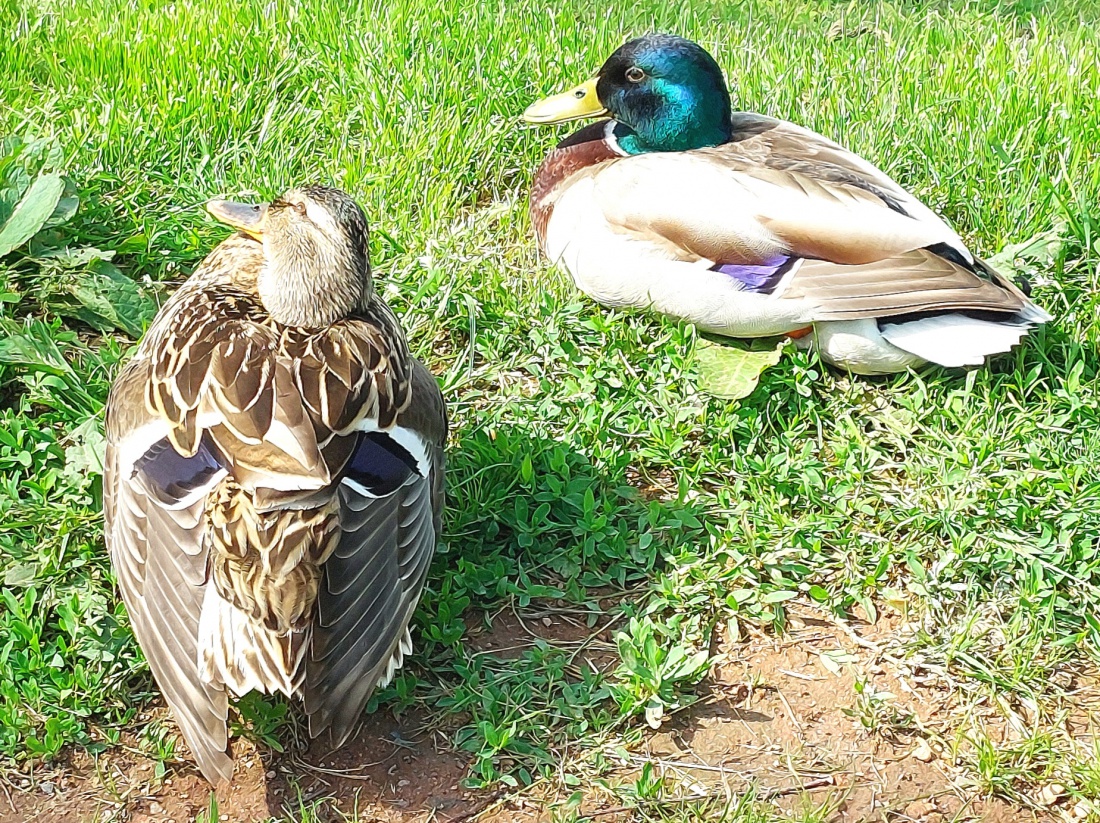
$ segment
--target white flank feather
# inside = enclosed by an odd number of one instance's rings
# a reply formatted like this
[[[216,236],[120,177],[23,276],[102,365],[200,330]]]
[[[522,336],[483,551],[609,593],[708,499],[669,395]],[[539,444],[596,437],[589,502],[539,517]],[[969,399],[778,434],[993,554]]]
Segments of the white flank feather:
[[[977,366],[983,364],[987,356],[1010,351],[1030,330],[1031,324],[1022,320],[998,322],[978,319],[959,314],[945,314],[899,324],[882,324],[882,336],[893,345],[933,363],[948,367]]]

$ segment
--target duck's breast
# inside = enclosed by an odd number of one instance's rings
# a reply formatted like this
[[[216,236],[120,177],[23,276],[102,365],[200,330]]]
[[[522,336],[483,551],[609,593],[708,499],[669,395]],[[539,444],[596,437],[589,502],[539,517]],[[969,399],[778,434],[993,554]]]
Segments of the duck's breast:
[[[545,254],[547,250],[546,241],[549,223],[557,202],[564,190],[568,187],[570,179],[582,172],[621,155],[608,138],[608,132],[614,121],[601,121],[583,128],[564,140],[547,155],[533,178],[530,199],[530,216],[540,248]]]

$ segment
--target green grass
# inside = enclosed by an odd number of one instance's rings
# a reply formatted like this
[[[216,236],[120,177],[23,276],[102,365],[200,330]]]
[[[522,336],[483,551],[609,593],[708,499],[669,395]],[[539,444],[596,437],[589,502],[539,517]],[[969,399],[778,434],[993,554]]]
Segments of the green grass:
[[[782,630],[790,597],[813,601],[838,615],[903,600],[924,625],[909,649],[945,669],[968,695],[1036,704],[1040,723],[1052,723],[1067,699],[1059,673],[1092,671],[1100,637],[1100,282],[1100,41],[1097,6],[1085,0],[835,2],[694,0],[690,3],[451,3],[259,2],[161,3],[113,0],[8,0],[0,5],[0,133],[49,137],[83,201],[63,240],[113,251],[120,271],[162,295],[226,234],[197,206],[214,195],[272,195],[303,181],[335,182],[360,198],[373,225],[372,256],[381,288],[405,322],[413,347],[441,377],[453,414],[446,537],[418,615],[414,663],[377,701],[383,706],[432,705],[473,759],[473,785],[523,785],[645,727],[643,713],[689,701],[713,628],[732,619]],[[530,174],[561,131],[522,128],[516,117],[532,99],[589,76],[624,37],[659,28],[700,39],[728,71],[739,106],[791,119],[842,141],[886,170],[949,220],[984,255],[1061,225],[1065,245],[1038,274],[1036,296],[1058,319],[990,368],[963,374],[933,370],[881,380],[847,380],[803,354],[787,355],[740,404],[709,399],[695,390],[692,328],[594,306],[535,254],[525,207]],[[67,744],[98,748],[116,741],[154,691],[114,592],[101,538],[97,478],[81,469],[72,433],[99,409],[131,341],[75,321],[62,293],[86,274],[10,257],[0,267],[2,329],[60,353],[68,364],[0,364],[0,751],[7,759],[52,758]],[[469,652],[467,625],[503,604],[560,601],[594,616],[607,593],[618,593],[620,668],[605,678],[578,669],[561,649],[537,647],[513,662]],[[1018,800],[1055,773],[1073,796],[1100,800],[1098,758],[1055,733],[1006,751],[979,740],[960,756],[983,789]],[[242,722],[268,740],[287,722],[276,707],[249,707]],[[661,478],[669,494],[647,502],[629,484],[632,477]],[[728,820],[767,819],[758,803],[728,808]]]

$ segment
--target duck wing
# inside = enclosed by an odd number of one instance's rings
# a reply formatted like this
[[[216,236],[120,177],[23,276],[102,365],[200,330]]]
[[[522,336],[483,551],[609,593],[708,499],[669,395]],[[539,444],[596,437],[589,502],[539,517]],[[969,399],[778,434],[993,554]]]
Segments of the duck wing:
[[[800,299],[813,307],[809,320],[899,315],[916,311],[978,309],[1015,314],[1023,307],[1019,293],[978,265],[956,234],[941,220],[863,160],[818,136],[784,123],[754,137],[688,153],[640,155],[609,162],[594,175],[593,194],[613,231],[643,240],[675,260],[710,263],[742,281],[740,287],[752,292],[760,265],[771,266],[778,276],[760,278],[768,292],[778,298]]]
[[[145,407],[144,394],[151,375],[148,360],[134,360],[123,371],[112,388],[106,417],[107,445],[104,485],[105,539],[136,638],[202,772],[213,782],[230,779],[234,765],[228,754],[226,724],[228,697],[224,686],[201,679],[197,665],[199,624],[207,575],[207,554],[202,542],[204,491],[225,474],[206,444],[200,445],[190,458],[177,455],[168,441],[168,425]],[[158,459],[166,449],[176,457],[171,468]]]
[[[442,395],[434,378],[419,362],[413,361],[410,403],[390,431],[365,433],[344,470],[339,487],[342,533],[337,548],[324,565],[304,694],[312,737],[328,731],[334,745],[340,745],[353,732],[374,689],[389,682],[412,647],[408,625],[415,611],[439,536],[443,503],[444,447],[447,425]]]
[[[959,311],[991,311],[1009,314],[1030,314],[1029,309],[1037,309],[1017,288],[996,271],[988,268],[981,274],[926,249],[917,249],[863,265],[843,266],[820,260],[803,260],[786,284],[781,296],[788,299],[806,299],[815,305],[814,317],[815,321],[836,321],[866,318],[883,318],[928,312]],[[1030,320],[1050,319],[1039,310]]]

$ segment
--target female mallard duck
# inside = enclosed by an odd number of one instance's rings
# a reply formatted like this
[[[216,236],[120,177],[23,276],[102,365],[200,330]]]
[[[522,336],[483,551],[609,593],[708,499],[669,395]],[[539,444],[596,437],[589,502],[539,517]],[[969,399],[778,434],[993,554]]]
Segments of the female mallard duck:
[[[979,365],[987,355],[1009,350],[1035,325],[1051,319],[1016,287],[975,256],[940,218],[870,163],[821,136],[794,124],[751,113],[734,113],[724,78],[715,60],[695,43],[671,35],[651,35],[627,42],[606,61],[596,77],[577,88],[531,105],[523,116],[530,123],[557,123],[608,113],[612,118],[583,128],[559,144],[543,162],[532,184],[531,214],[541,250],[571,273],[580,289],[605,305],[644,307],[696,324],[700,329],[731,337],[808,334],[826,360],[860,374],[892,373],[928,360],[946,366]]]
[[[411,649],[409,626],[439,534],[447,421],[441,392],[429,371],[411,356],[397,319],[374,291],[368,259],[366,221],[358,205],[341,191],[315,186],[290,191],[263,208],[216,201],[207,206],[214,216],[241,231],[219,245],[161,310],[133,359],[115,382],[108,401],[105,488],[106,540],[136,637],[204,775],[213,783],[231,776],[226,724],[228,692],[276,691],[303,698],[312,737],[327,730],[337,746],[351,734],[373,689],[389,681]]]

